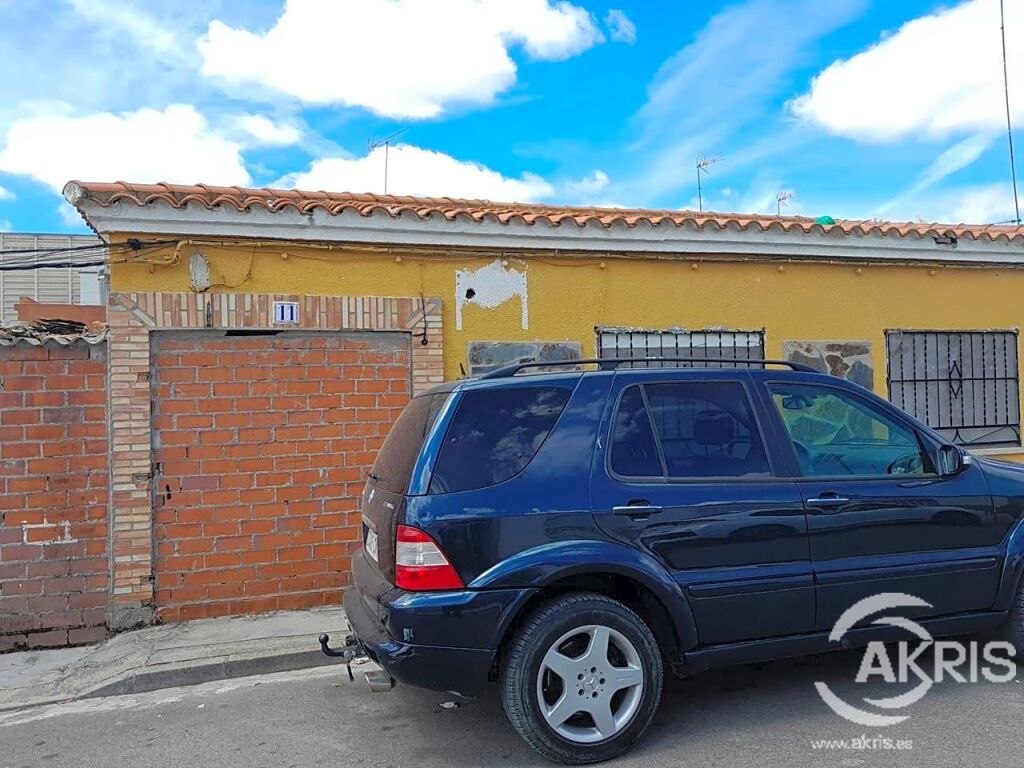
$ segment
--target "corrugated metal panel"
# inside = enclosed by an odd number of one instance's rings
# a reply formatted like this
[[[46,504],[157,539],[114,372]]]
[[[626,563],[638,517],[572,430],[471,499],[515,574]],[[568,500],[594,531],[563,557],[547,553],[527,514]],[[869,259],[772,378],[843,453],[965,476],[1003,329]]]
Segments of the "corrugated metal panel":
[[[16,319],[15,305],[24,295],[39,302],[78,304],[81,300],[81,278],[79,269],[0,270],[0,322],[10,322]],[[103,244],[97,237],[89,235],[26,234],[20,233],[0,233],[0,266],[5,262],[4,254],[8,251],[37,250],[78,247]],[[92,252],[81,259],[96,260],[96,253]],[[6,260],[26,258],[24,254],[12,255]],[[68,254],[67,261],[75,260],[75,254]]]

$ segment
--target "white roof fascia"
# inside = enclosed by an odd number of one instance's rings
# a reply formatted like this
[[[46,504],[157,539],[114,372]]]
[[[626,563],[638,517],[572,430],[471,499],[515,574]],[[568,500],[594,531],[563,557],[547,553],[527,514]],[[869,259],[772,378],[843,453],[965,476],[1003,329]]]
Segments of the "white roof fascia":
[[[85,198],[77,203],[99,234],[119,233],[313,241],[391,246],[428,246],[612,253],[644,253],[674,255],[747,255],[780,258],[839,259],[863,262],[914,261],[1024,265],[1024,243],[960,238],[956,245],[938,245],[931,236],[842,233],[838,227],[824,232],[783,231],[776,226],[763,231],[755,224],[745,230],[736,225],[700,228],[693,224],[675,225],[668,222],[655,226],[643,221],[631,227],[619,222],[607,228],[594,221],[583,227],[568,222],[556,227],[543,219],[531,224],[514,219],[505,225],[490,218],[478,222],[465,215],[450,221],[438,215],[423,218],[409,212],[394,218],[381,210],[367,217],[348,210],[334,216],[319,207],[306,215],[290,207],[274,212],[258,206],[243,212],[227,205],[211,209],[195,202],[179,209],[158,201],[143,207],[128,203],[104,207]]]

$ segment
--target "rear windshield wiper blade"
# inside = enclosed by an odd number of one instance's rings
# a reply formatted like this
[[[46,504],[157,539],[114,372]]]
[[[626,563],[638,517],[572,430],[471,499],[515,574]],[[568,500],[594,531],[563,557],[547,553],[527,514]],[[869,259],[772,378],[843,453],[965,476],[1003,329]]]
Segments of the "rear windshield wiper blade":
[[[377,482],[382,482],[383,478],[377,475],[372,472],[368,472],[367,475],[368,478],[373,480]]]

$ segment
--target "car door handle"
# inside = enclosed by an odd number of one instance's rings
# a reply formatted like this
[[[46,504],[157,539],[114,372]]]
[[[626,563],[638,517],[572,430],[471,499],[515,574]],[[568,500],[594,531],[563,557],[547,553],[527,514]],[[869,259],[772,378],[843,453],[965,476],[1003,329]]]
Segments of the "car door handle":
[[[852,499],[833,493],[824,493],[819,496],[807,499],[805,503],[810,506],[828,509],[837,507],[849,502]]]
[[[648,517],[651,515],[663,512],[663,507],[652,505],[645,501],[638,501],[636,502],[631,502],[625,505],[616,506],[612,508],[612,512],[617,515],[624,515],[637,518]]]

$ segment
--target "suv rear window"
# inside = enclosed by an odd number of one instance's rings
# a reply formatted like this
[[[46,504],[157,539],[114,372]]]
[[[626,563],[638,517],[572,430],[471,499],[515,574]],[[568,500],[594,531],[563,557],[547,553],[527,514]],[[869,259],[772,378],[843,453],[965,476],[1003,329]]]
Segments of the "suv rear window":
[[[470,391],[463,394],[447,431],[434,470],[429,489],[431,494],[448,493],[486,487],[505,481],[520,472],[531,461],[557,420],[571,395],[571,390],[561,387],[521,387]]]
[[[645,407],[640,385],[633,385],[624,392],[614,421],[611,445],[611,468],[617,474],[636,478],[665,476],[671,479],[690,479],[726,477],[768,477],[771,472],[761,436],[743,386],[735,381],[648,383],[642,387],[649,407]],[[655,438],[660,446],[661,458],[657,452]]]
[[[406,406],[388,434],[376,458],[371,473],[374,477],[374,482],[384,490],[398,494],[406,494],[416,459],[420,452],[425,438],[448,394],[423,395],[413,398]]]

